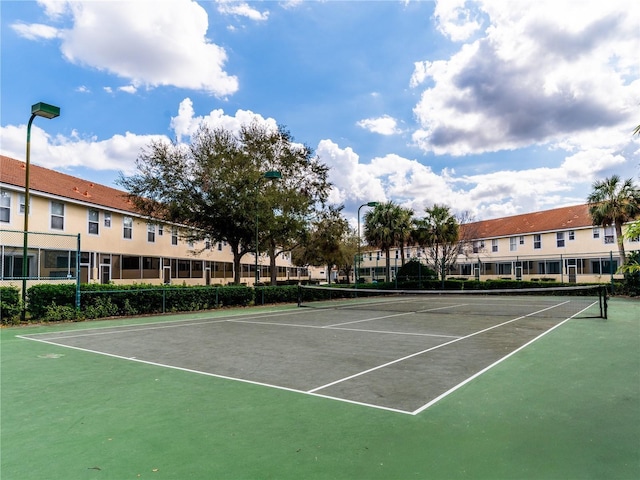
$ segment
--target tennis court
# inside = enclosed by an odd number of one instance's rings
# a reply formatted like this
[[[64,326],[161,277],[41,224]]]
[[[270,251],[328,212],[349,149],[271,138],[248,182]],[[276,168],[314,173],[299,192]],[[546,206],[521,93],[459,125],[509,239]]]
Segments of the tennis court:
[[[443,295],[366,298],[360,293],[358,298],[323,301],[313,305],[321,308],[284,308],[279,311],[144,324],[21,335],[21,338],[183,371],[262,385],[407,414],[417,414],[569,319],[598,316],[602,309],[598,299],[588,296],[482,296]]]

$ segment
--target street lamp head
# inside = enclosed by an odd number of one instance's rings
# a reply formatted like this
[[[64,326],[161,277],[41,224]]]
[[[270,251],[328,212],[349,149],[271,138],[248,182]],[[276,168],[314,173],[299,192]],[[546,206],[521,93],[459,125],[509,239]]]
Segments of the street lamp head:
[[[380,203],[376,201],[371,201],[373,202],[368,202],[367,205],[369,207],[375,207],[379,205]]]
[[[56,106],[51,105],[41,102],[32,105],[31,110],[32,115],[38,116],[50,119],[60,116],[60,108]]]
[[[264,173],[263,178],[271,180],[275,180],[283,178],[281,172],[277,171],[268,171]]]

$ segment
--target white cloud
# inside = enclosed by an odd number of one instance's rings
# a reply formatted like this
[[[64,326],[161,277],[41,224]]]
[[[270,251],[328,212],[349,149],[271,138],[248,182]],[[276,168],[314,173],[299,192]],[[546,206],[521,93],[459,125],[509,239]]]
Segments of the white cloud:
[[[360,127],[375,133],[383,135],[394,135],[402,132],[397,127],[397,120],[387,115],[383,115],[382,117],[365,119],[358,121],[357,124]]]
[[[26,38],[61,39],[61,50],[66,59],[75,64],[85,65],[114,74],[129,81],[136,87],[173,86],[207,92],[222,97],[235,93],[238,89],[238,79],[223,70],[227,58],[225,50],[207,40],[208,19],[206,11],[194,0],[174,0],[170,2],[102,2],[82,1],[48,2],[46,6],[53,23],[69,17],[72,23],[71,28],[56,28],[50,25],[31,25],[17,24],[12,27]]]
[[[131,85],[126,85],[128,86],[123,86],[118,88],[118,90],[123,92],[131,94],[135,94],[137,92],[137,88],[135,86]]]
[[[467,39],[480,29],[481,25],[475,14],[466,6],[466,0],[438,0],[436,4],[434,15],[436,22],[436,26],[439,31],[454,41],[462,41]]]
[[[238,110],[234,116],[225,115],[224,111],[221,109],[212,110],[207,116],[197,116],[195,113],[192,100],[187,98],[180,103],[177,116],[171,118],[171,126],[179,142],[193,135],[198,129],[201,124],[206,124],[213,128],[220,127],[233,132],[238,132],[241,126],[255,122],[266,125],[269,129],[277,130],[278,125],[275,119],[271,118],[265,118],[258,114],[247,110]]]
[[[413,134],[414,142],[427,153],[465,155],[516,149],[536,145],[574,149],[584,148],[579,141],[586,139],[593,148],[622,148],[629,142],[628,125],[634,125],[640,100],[640,83],[638,79],[637,46],[640,39],[640,9],[629,8],[628,2],[619,1],[561,2],[543,0],[527,3],[526,8],[505,8],[505,2],[498,0],[480,0],[474,3],[461,1],[438,2],[435,17],[441,30],[462,39],[462,33],[453,34],[453,25],[463,26],[479,35],[470,43],[465,44],[448,59],[415,62],[410,84],[414,87],[430,81],[414,111],[420,126]],[[487,24],[483,32],[476,31],[478,8]],[[621,132],[627,135],[622,141]]]
[[[233,15],[247,18],[254,21],[266,21],[270,15],[268,11],[261,12],[245,2],[240,2],[233,0],[217,0],[219,12],[226,15]]]
[[[129,175],[135,172],[135,161],[142,149],[155,140],[170,141],[167,137],[156,135],[138,135],[128,132],[123,135],[115,135],[109,139],[99,140],[94,137],[81,138],[76,131],[72,132],[70,137],[59,136],[53,137],[37,125],[33,124],[31,134],[31,161],[35,164],[48,168],[61,170],[76,167],[82,167],[102,171],[108,170],[115,171],[122,171]],[[2,145],[2,154],[14,158],[25,161],[25,151],[26,125],[0,127],[0,137]]]
[[[31,24],[17,23],[12,25],[13,30],[21,36],[27,39],[32,40],[44,39],[47,40],[53,39],[59,36],[59,32],[56,28],[42,24]]]

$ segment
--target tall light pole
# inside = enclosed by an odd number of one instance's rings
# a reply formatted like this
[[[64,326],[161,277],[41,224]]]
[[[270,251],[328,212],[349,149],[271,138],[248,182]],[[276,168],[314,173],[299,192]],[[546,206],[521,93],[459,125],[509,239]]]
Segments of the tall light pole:
[[[25,183],[24,204],[24,222],[23,245],[22,274],[22,310],[21,317],[22,321],[26,321],[26,290],[28,270],[28,263],[27,259],[28,251],[28,234],[29,204],[30,198],[29,194],[30,178],[30,142],[31,128],[34,118],[38,116],[50,119],[60,116],[60,108],[52,105],[40,102],[31,106],[31,116],[28,123],[27,130],[26,153]]]
[[[379,205],[379,202],[373,201],[361,205],[358,209],[358,260],[356,263],[356,288],[359,282],[359,273],[361,261],[361,246],[360,223],[360,212],[361,208],[365,207],[375,207]]]
[[[281,172],[277,171],[267,171],[261,176],[256,185],[256,231],[255,238],[256,242],[255,261],[255,275],[254,288],[256,287],[259,281],[258,261],[259,251],[259,231],[258,222],[259,218],[258,203],[258,187],[259,183],[262,179],[273,180],[271,181],[277,180],[282,178]]]

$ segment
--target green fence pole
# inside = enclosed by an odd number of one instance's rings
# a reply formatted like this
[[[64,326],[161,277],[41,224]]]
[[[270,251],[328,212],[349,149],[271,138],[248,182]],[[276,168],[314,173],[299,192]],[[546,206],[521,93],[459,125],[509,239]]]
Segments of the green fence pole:
[[[80,274],[81,270],[80,263],[81,237],[79,232],[77,238],[76,263],[76,311],[79,312],[81,304],[80,281]]]

